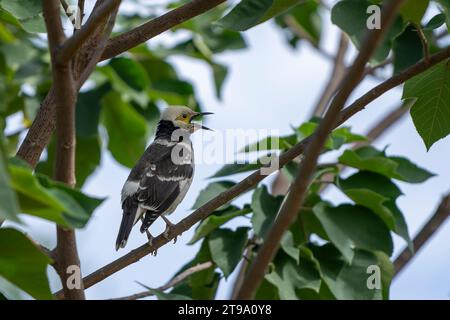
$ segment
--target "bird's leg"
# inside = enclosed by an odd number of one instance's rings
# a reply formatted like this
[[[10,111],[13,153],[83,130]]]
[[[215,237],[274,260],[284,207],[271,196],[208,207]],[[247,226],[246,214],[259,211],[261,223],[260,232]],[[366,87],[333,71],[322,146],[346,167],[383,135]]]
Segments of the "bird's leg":
[[[147,236],[148,240],[148,245],[151,246],[153,245],[153,241],[154,237],[151,234],[148,229],[145,229],[145,232]],[[143,224],[144,222],[144,217],[141,217],[140,220],[141,220]],[[154,255],[156,256],[156,251],[155,249]]]
[[[164,238],[170,241],[169,236],[170,229],[175,225],[169,221],[164,215],[161,215],[162,218],[166,224],[166,227],[163,233]],[[175,244],[177,240],[177,236],[175,236],[174,239],[174,244]]]

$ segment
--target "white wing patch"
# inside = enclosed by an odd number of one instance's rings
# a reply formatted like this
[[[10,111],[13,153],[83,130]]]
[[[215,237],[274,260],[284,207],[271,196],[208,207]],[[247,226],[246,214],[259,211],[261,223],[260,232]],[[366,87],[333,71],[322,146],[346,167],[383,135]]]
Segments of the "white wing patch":
[[[127,197],[136,193],[139,187],[139,182],[137,181],[126,181],[122,189],[121,196],[121,200],[122,204],[123,202]]]

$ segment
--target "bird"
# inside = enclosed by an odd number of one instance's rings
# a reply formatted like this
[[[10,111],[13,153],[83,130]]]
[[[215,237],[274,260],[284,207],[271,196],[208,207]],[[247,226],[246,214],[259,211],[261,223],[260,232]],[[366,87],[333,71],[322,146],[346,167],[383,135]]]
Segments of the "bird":
[[[169,106],[161,114],[154,140],[146,149],[141,157],[131,171],[122,188],[121,195],[122,218],[116,242],[116,251],[125,247],[129,236],[134,225],[141,219],[140,233],[146,233],[150,246],[154,238],[148,229],[157,218],[161,217],[167,225],[163,235],[167,238],[173,224],[167,219],[166,215],[172,214],[184,198],[192,182],[194,171],[194,157],[190,135],[200,129],[213,130],[193,121],[203,116],[213,114],[209,112],[197,112],[185,106]]]

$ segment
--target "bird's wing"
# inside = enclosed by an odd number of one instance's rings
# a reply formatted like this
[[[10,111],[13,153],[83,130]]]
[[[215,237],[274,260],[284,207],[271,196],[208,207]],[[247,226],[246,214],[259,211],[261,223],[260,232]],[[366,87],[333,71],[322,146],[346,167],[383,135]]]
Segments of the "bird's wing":
[[[180,163],[175,163],[172,159],[172,152],[176,144],[172,145],[153,144],[150,148],[149,154],[154,155],[148,158],[146,168],[141,176],[136,194],[139,204],[145,209],[154,211],[158,213],[162,213],[173,203],[180,191],[180,184],[187,179],[191,179],[193,174],[193,166],[190,160]],[[192,151],[187,149],[183,151],[190,157],[188,153]]]

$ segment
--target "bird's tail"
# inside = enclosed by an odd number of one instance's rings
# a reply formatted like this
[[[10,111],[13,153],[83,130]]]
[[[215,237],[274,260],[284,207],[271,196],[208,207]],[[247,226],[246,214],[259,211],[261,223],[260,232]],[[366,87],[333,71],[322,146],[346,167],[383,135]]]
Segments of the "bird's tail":
[[[125,248],[130,233],[135,222],[135,218],[138,213],[137,210],[139,210],[138,205],[136,204],[131,205],[124,203],[123,208],[123,215],[121,223],[116,241],[116,252],[120,248]],[[124,200],[127,201],[128,199]]]

